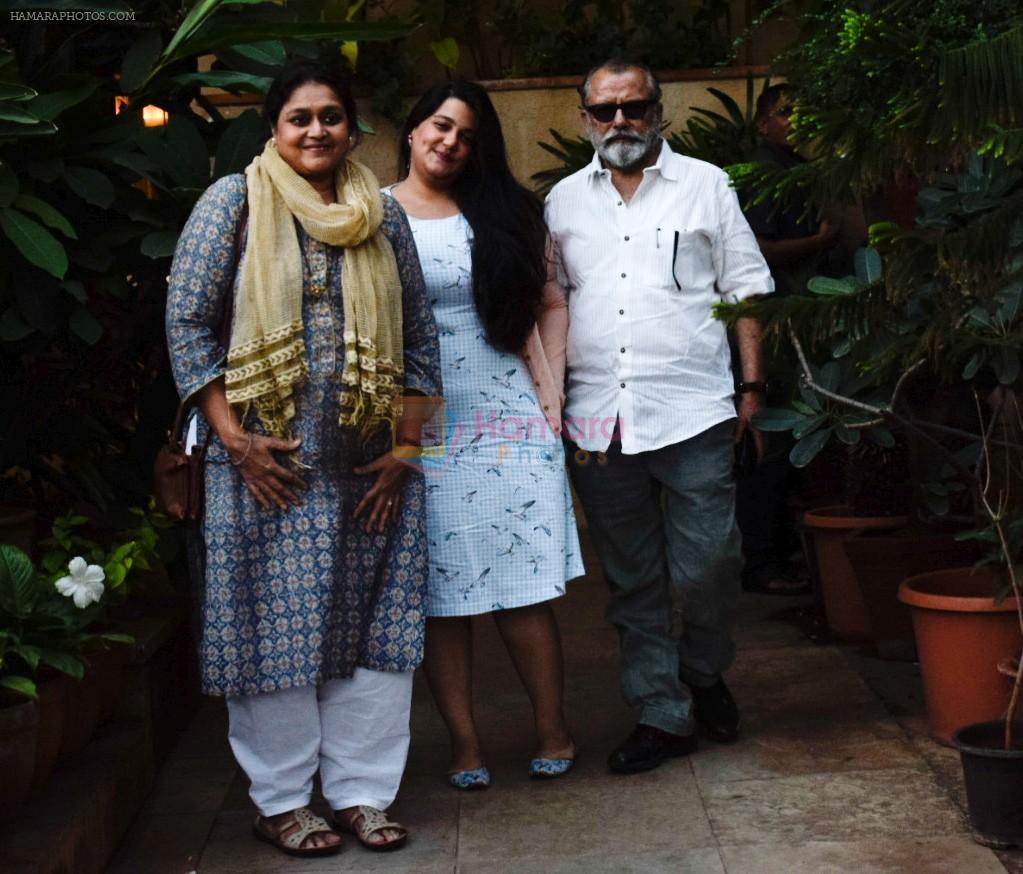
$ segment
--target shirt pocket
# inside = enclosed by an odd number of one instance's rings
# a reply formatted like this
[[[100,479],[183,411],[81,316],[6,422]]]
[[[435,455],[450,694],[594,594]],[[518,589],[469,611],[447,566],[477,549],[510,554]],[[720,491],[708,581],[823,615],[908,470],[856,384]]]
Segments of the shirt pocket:
[[[679,293],[694,289],[699,285],[701,275],[705,275],[711,260],[710,240],[703,233],[676,226],[661,226],[655,230],[655,243],[652,257],[645,262],[645,284],[653,288]]]

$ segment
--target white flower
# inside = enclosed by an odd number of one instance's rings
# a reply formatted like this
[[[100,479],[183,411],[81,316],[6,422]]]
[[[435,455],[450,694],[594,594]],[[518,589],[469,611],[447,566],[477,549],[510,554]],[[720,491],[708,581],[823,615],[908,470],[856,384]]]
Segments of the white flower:
[[[98,602],[101,598],[105,588],[103,582],[105,575],[101,566],[88,564],[82,556],[77,556],[70,561],[68,567],[70,575],[63,577],[56,581],[55,586],[62,595],[72,597],[77,608],[83,609],[93,602]]]

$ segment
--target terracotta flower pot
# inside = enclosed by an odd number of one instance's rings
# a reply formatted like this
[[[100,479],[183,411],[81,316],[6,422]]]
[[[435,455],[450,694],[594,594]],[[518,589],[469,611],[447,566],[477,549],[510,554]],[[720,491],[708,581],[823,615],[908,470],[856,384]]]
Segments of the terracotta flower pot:
[[[39,709],[36,702],[30,700],[7,706],[0,706],[0,793],[0,819],[11,817],[20,807],[29,793],[33,777]]]
[[[39,719],[32,790],[37,792],[46,785],[55,768],[60,750],[64,727],[68,678],[63,674],[55,673],[37,684],[39,713]]]
[[[852,566],[868,617],[873,639],[878,643],[913,640],[912,623],[909,609],[898,601],[898,589],[904,579],[920,573],[970,565],[980,557],[976,542],[957,541],[951,535],[897,531],[890,533],[874,530],[847,537],[843,542],[843,547]]]
[[[904,580],[899,589],[899,600],[910,606],[931,732],[938,741],[950,745],[955,731],[967,725],[1004,718],[1011,689],[1011,679],[997,670],[998,662],[1009,657],[1018,657],[1023,646],[1015,599],[1007,598],[999,604],[994,601],[995,577],[991,569],[956,568],[917,575]]]
[[[904,516],[882,517],[860,517],[849,515],[849,508],[841,504],[806,512],[803,519],[806,532],[812,534],[813,548],[828,624],[836,637],[851,640],[867,640],[872,636],[871,622],[852,566],[845,550],[844,541],[850,535],[868,530],[895,529],[906,526],[908,519]]]

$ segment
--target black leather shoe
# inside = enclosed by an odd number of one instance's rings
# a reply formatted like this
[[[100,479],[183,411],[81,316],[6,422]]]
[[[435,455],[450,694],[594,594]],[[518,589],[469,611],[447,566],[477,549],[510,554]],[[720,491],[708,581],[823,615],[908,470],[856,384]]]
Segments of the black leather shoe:
[[[724,743],[735,742],[738,738],[741,720],[737,706],[723,679],[719,678],[715,684],[709,687],[690,686],[693,702],[693,715],[700,728],[713,740]]]
[[[665,759],[689,755],[697,749],[697,740],[695,735],[676,735],[646,724],[639,723],[625,742],[610,754],[608,764],[611,770],[619,773],[630,774],[649,770],[658,767]]]

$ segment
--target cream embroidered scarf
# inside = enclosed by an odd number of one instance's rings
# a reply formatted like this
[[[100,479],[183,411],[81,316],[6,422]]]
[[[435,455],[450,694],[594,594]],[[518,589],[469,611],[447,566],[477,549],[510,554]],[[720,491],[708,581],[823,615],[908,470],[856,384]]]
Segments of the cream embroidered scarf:
[[[295,414],[292,389],[306,378],[308,365],[304,347],[302,313],[303,275],[302,254],[294,222],[297,218],[310,238],[343,249],[344,350],[339,420],[342,425],[354,427],[365,437],[383,424],[393,422],[394,402],[403,389],[402,290],[393,250],[379,228],[384,216],[377,178],[363,165],[347,159],[337,175],[338,203],[325,204],[318,193],[282,159],[271,141],[246,169],[249,211],[247,251],[240,266],[226,373],[227,400],[232,404],[253,405],[267,433],[286,437]]]

